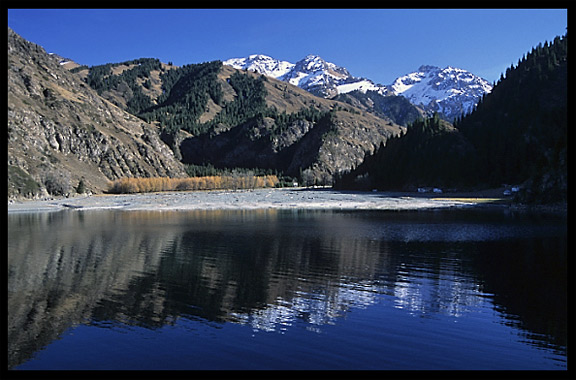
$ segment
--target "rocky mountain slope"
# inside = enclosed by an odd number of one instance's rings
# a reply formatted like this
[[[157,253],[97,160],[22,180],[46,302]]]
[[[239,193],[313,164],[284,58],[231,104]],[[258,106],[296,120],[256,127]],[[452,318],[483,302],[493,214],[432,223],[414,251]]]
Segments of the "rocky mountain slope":
[[[402,127],[385,116],[379,117],[348,104],[315,96],[311,93],[289,83],[255,73],[242,71],[216,61],[180,67],[164,67],[154,60],[138,60],[138,64],[128,62],[90,68],[87,81],[105,97],[142,118],[160,126],[162,139],[168,143],[182,162],[197,166],[213,165],[219,168],[256,168],[278,171],[285,175],[298,178],[308,184],[331,184],[334,175],[357,165],[382,142],[401,131]],[[162,90],[153,93],[148,90],[155,86]],[[283,70],[280,64],[275,70]]]
[[[74,192],[80,183],[85,191],[100,192],[107,188],[109,181],[122,177],[147,176],[185,176],[184,168],[167,145],[159,139],[157,128],[130,114],[102,98],[78,77],[63,67],[60,57],[47,54],[41,47],[23,39],[12,30],[8,29],[8,196],[37,196],[48,193],[58,195]]]
[[[371,113],[379,117],[389,118],[396,123],[403,126],[407,126],[417,120],[428,116],[427,112],[421,107],[413,105],[409,100],[402,96],[392,95],[383,95],[376,91],[368,91],[364,92],[358,90],[347,93],[340,94],[332,99],[344,102]]]
[[[106,190],[110,181],[121,177],[186,176],[185,164],[203,167],[268,169],[300,180],[307,184],[331,184],[335,175],[356,166],[382,143],[404,129],[388,117],[378,117],[352,105],[316,96],[290,83],[235,69],[218,61],[176,67],[148,58],[93,67],[80,66],[55,54],[47,54],[41,47],[26,41],[9,30],[9,137],[8,150],[9,196],[31,196],[72,193],[77,188],[96,193]]]
[[[265,105],[260,112],[218,133],[210,133],[184,139],[181,145],[183,161],[199,164],[207,162],[224,167],[254,167],[279,170],[287,175],[300,178],[305,184],[332,184],[334,175],[358,165],[367,153],[373,152],[379,144],[400,132],[402,128],[387,118],[380,118],[346,104],[316,97],[301,89],[271,78],[267,78],[251,73],[240,74],[235,70],[224,66],[221,74],[223,79],[232,83],[227,75],[236,75],[247,76],[249,80],[262,84],[262,100]]]
[[[416,71],[397,78],[391,85],[376,84],[371,79],[355,77],[346,69],[326,61],[316,55],[310,55],[294,64],[263,55],[252,55],[245,58],[235,58],[224,61],[225,65],[266,75],[295,85],[321,97],[332,98],[338,95],[348,94],[361,100],[365,98],[366,93],[375,103],[383,103],[388,102],[377,98],[396,95],[405,97],[414,106],[418,107],[430,117],[435,111],[446,120],[452,121],[457,117],[470,112],[484,94],[489,93],[492,87],[487,81],[465,70],[449,67],[443,69],[433,66],[422,66]],[[386,112],[386,107],[375,109],[381,113]],[[407,104],[405,112],[413,112]]]

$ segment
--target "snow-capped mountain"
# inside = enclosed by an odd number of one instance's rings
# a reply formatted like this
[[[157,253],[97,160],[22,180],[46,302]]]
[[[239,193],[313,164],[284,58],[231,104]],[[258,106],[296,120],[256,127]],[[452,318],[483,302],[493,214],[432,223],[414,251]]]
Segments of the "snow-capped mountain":
[[[258,55],[251,55],[245,58],[235,58],[224,61],[223,63],[238,69],[243,69],[256,72],[275,78],[281,77],[291,71],[295,65],[295,64],[285,61],[281,61],[265,55],[256,54]]]
[[[485,93],[489,93],[493,88],[487,81],[465,70],[448,66],[443,69],[435,66],[423,65],[416,71],[397,78],[390,87],[393,94],[405,96],[412,104],[419,106],[430,112],[439,112],[449,121],[459,116],[470,112]]]
[[[350,74],[347,69],[326,61],[315,55],[309,55],[295,64],[285,61],[281,61],[265,55],[252,55],[245,58],[236,58],[227,60],[222,63],[240,69],[245,69],[253,71],[285,81],[302,88],[318,96],[331,98],[339,94],[349,93],[357,90],[363,93],[374,91],[383,96],[394,95],[400,95],[406,98],[413,104],[422,108],[428,113],[439,112],[449,121],[463,114],[470,112],[484,94],[492,91],[492,86],[485,80],[467,71],[449,66],[443,69],[435,66],[423,65],[416,71],[397,78],[392,84],[387,86],[374,83],[371,79],[355,77]]]
[[[389,90],[384,86],[375,84],[367,78],[357,78],[352,76],[347,69],[326,61],[316,55],[309,55],[294,64],[285,61],[281,61],[265,55],[252,55],[245,58],[235,58],[224,61],[223,63],[238,69],[244,69],[260,73],[292,84],[302,88],[316,95],[328,98],[333,97],[341,93],[345,93],[357,90],[364,92],[368,90],[378,91],[384,94]]]
[[[309,55],[302,60],[298,61],[290,72],[284,75],[281,79],[315,94],[326,97],[331,97],[337,95],[337,85],[351,78],[350,73],[344,68],[337,66],[333,63],[327,62],[318,56],[313,55]]]

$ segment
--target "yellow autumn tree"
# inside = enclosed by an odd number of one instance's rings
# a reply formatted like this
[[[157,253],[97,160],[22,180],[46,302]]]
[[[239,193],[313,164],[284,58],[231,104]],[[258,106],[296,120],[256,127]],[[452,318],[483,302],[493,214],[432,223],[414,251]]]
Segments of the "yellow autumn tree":
[[[112,182],[109,186],[108,192],[113,193],[141,193],[150,192],[173,191],[210,190],[225,190],[248,189],[270,187],[275,187],[279,181],[276,175],[257,176],[251,175],[243,175],[233,174],[235,175],[213,176],[182,178],[157,177],[145,178],[121,178]]]

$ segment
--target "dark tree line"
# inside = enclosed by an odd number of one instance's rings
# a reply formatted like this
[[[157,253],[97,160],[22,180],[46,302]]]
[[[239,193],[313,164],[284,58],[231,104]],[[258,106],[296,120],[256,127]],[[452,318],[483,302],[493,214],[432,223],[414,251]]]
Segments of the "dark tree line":
[[[471,145],[464,139],[462,135],[447,122],[442,120],[437,113],[432,117],[425,119],[421,118],[410,124],[405,133],[387,140],[385,145],[383,142],[373,155],[367,156],[362,164],[351,172],[340,175],[336,180],[336,188],[358,189],[367,190],[371,189],[390,190],[413,190],[419,187],[433,186],[437,187],[456,186],[465,186],[473,180],[474,173],[471,169],[473,161]]]
[[[373,187],[381,189],[394,189],[419,186],[488,187],[525,183],[524,200],[542,202],[565,199],[567,191],[567,40],[566,36],[554,38],[553,43],[540,44],[521,59],[516,67],[511,66],[495,85],[491,93],[484,96],[471,113],[456,120],[453,127],[442,123],[437,116],[427,120],[418,120],[410,125],[406,134],[390,140],[371,156],[367,157],[362,165],[338,179],[337,185],[344,188]]]
[[[553,170],[566,170],[567,128],[567,36],[555,38],[552,43],[540,44],[521,59],[516,67],[511,66],[489,94],[485,96],[477,106],[476,111],[457,121],[455,125],[473,144],[477,152],[477,170],[480,178],[489,185],[497,185],[503,183],[518,183],[535,176],[541,176]]]

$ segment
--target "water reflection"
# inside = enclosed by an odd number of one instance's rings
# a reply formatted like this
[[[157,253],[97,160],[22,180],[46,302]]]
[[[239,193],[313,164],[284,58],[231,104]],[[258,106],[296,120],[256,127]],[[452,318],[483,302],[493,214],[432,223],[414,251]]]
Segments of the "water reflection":
[[[9,215],[8,296],[9,367],[25,362],[71,327],[83,324],[107,328],[121,324],[156,329],[176,324],[183,319],[209,324],[232,323],[250,327],[256,331],[283,332],[297,325],[315,333],[334,325],[352,309],[367,309],[379,303],[421,318],[457,318],[493,308],[503,322],[514,326],[526,342],[565,355],[566,337],[566,232],[563,222],[470,212],[431,213],[331,212],[269,211],[121,212],[101,211]]]

